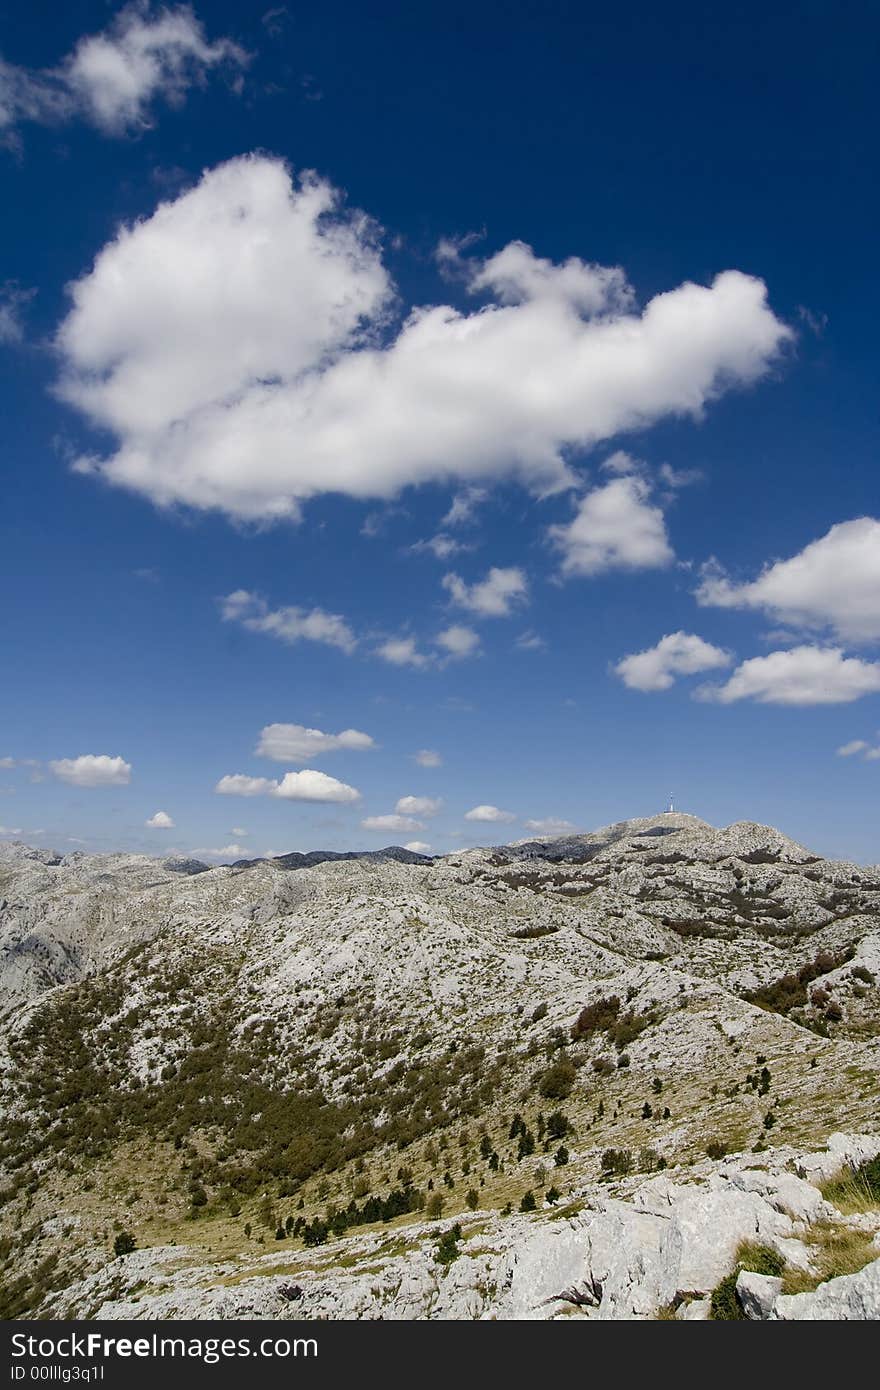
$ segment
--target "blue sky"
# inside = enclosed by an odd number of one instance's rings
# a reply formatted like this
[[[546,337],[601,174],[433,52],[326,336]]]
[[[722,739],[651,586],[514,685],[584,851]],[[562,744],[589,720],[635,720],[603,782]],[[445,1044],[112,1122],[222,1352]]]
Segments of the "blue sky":
[[[241,854],[408,843],[444,850],[657,812],[669,801],[715,823],[766,820],[827,853],[876,862],[880,727],[880,503],[877,498],[875,73],[877,7],[802,3],[766,6],[511,4],[120,7],[96,3],[0,5],[2,459],[3,677],[0,686],[0,834],[70,848]]]

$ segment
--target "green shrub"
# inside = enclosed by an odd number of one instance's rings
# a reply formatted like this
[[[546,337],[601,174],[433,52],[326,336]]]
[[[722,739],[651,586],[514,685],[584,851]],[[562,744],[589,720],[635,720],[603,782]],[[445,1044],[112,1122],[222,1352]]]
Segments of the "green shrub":
[[[563,1056],[549,1067],[542,1075],[539,1082],[539,1091],[542,1096],[549,1099],[564,1099],[571,1093],[576,1077],[576,1069],[572,1061],[567,1057]]]
[[[626,1176],[632,1169],[632,1155],[630,1149],[623,1149],[609,1148],[603,1152],[600,1162],[603,1174],[617,1176]]]
[[[533,1192],[529,1189],[522,1197],[519,1208],[521,1212],[531,1212],[536,1210],[537,1203]]]
[[[735,1292],[739,1272],[744,1269],[764,1275],[780,1277],[785,1269],[785,1262],[772,1247],[756,1242],[742,1242],[736,1252],[734,1269],[720,1281],[711,1294],[711,1319],[716,1320],[747,1320]]]
[[[444,1266],[452,1263],[460,1254],[458,1243],[462,1237],[461,1226],[457,1223],[441,1235],[435,1247],[435,1258],[437,1262]]]
[[[572,1041],[598,1032],[603,1032],[615,1025],[622,1004],[616,995],[605,998],[601,998],[581,1011],[571,1028]]]
[[[132,1253],[136,1248],[136,1241],[134,1236],[128,1231],[122,1230],[115,1238],[113,1247],[115,1256],[119,1257]]]

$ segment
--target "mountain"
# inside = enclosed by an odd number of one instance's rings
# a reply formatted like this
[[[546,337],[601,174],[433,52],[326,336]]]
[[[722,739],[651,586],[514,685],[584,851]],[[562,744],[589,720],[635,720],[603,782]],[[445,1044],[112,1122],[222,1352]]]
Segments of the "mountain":
[[[4,1317],[184,1316],[206,1306],[230,1317],[522,1316],[650,1317],[668,1306],[695,1318],[734,1260],[739,1242],[757,1231],[786,1269],[766,1316],[820,1316],[801,1309],[867,1305],[828,1274],[870,1281],[880,1209],[869,1167],[880,1148],[880,869],[820,858],[772,828],[744,821],[719,830],[691,816],[673,812],[577,834],[426,858],[395,848],[363,855],[290,855],[217,867],[131,855],[60,854],[0,844],[0,1077]],[[843,1198],[831,1207],[815,1185],[849,1161],[869,1192],[856,1218]],[[829,1265],[828,1233],[862,1253]],[[137,1249],[116,1257],[117,1238],[132,1237]]]

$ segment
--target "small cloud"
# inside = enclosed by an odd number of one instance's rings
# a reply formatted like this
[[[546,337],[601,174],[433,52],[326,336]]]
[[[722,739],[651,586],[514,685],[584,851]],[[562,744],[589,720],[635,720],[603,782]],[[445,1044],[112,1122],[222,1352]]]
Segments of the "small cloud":
[[[408,795],[400,798],[397,802],[395,808],[396,812],[405,815],[430,818],[438,814],[443,805],[443,799]]]
[[[7,281],[0,289],[0,344],[11,345],[20,343],[24,338],[23,313],[26,305],[36,293],[34,289],[26,290],[13,281]],[[2,60],[0,60],[0,104],[2,101]]]
[[[440,754],[434,750],[426,749],[420,749],[417,753],[413,755],[413,760],[420,766],[424,768],[436,768],[442,765],[443,760]]]
[[[16,828],[8,827],[0,825],[0,837],[7,838],[16,838],[22,834],[22,830],[20,827]]]
[[[516,567],[505,568],[491,567],[483,581],[468,585],[455,573],[447,573],[441,583],[449,594],[453,603],[483,617],[508,617],[515,606],[528,603],[528,582],[523,571]]]
[[[412,638],[393,638],[387,640],[375,649],[375,655],[390,664],[397,666],[411,666],[420,670],[429,664],[429,657],[420,651],[416,640]]]
[[[445,560],[457,553],[473,550],[473,545],[463,542],[445,533],[441,532],[431,538],[416,542],[409,547],[409,551],[415,554],[429,552],[438,560]]]
[[[147,0],[137,0],[120,9],[108,27],[98,33],[80,37],[72,51],[55,68],[30,69],[0,62],[3,95],[0,104],[0,129],[6,129],[8,142],[15,137],[15,126],[27,122],[55,125],[82,118],[108,136],[119,136],[151,126],[153,103],[161,97],[171,106],[180,106],[189,87],[204,84],[209,69],[224,66],[240,72],[251,56],[228,38],[208,43],[202,26],[188,5],[152,11]]]
[[[524,821],[525,828],[537,834],[544,835],[562,835],[573,831],[577,828],[570,821],[552,817],[540,819],[528,819]]]
[[[435,643],[448,654],[448,658],[454,660],[463,659],[474,654],[480,648],[480,639],[477,633],[471,628],[460,625],[453,625],[438,634]]]
[[[517,819],[515,813],[505,811],[493,805],[487,804],[480,804],[465,813],[465,819],[472,822],[511,823]]]
[[[669,566],[675,558],[668,538],[663,510],[650,502],[650,486],[641,478],[632,474],[615,477],[609,482],[589,492],[580,500],[574,520],[567,524],[550,526],[548,533],[551,543],[562,552],[562,575],[588,577],[612,570],[638,571]]]
[[[880,747],[870,745],[866,740],[856,739],[836,749],[837,756],[846,758],[858,756],[867,761],[873,761],[880,760]]]
[[[329,613],[319,608],[308,611],[296,606],[285,606],[272,610],[261,596],[243,589],[232,592],[221,600],[221,615],[224,622],[236,622],[248,630],[268,635],[291,645],[303,640],[312,641],[336,647],[348,653],[355,649],[357,640],[347,622],[340,615]]]
[[[628,688],[646,692],[664,691],[672,687],[678,676],[694,674],[731,665],[732,659],[730,653],[707,642],[695,634],[679,631],[664,636],[654,647],[626,656],[612,668]]]
[[[488,498],[488,490],[480,487],[469,487],[456,493],[448,512],[441,518],[440,527],[452,527],[473,524],[477,510]]]
[[[376,747],[371,735],[352,729],[346,729],[337,734],[326,733],[320,730],[296,724],[276,723],[264,727],[260,734],[256,755],[283,762],[304,763],[339,750],[363,751]]]
[[[815,313],[805,306],[800,305],[797,309],[798,317],[816,338],[823,337],[829,322],[829,315],[823,312]]]
[[[232,827],[231,833],[236,839],[245,838],[249,835],[249,831],[245,828],[239,827]]]
[[[286,6],[279,6],[268,9],[261,17],[261,23],[270,37],[275,38],[279,37],[283,32],[290,19],[289,12]]]
[[[158,810],[154,815],[145,822],[146,826],[150,828],[163,829],[169,829],[174,828],[175,823],[169,814],[162,810]]]
[[[387,814],[368,817],[361,821],[361,828],[371,831],[384,832],[388,831],[397,832],[415,831],[425,828],[423,823],[417,819],[409,816],[398,814]]]
[[[540,635],[532,630],[527,630],[521,634],[516,640],[514,645],[517,650],[527,651],[541,650],[546,647],[546,643]]]
[[[272,794],[280,798],[310,802],[346,804],[360,800],[362,795],[357,789],[317,770],[304,769],[299,772],[287,772],[275,789]]]
[[[658,473],[658,477],[670,490],[674,491],[697,484],[703,480],[705,475],[701,469],[682,469],[678,470],[665,463],[660,466]]]
[[[190,852],[193,857],[199,859],[215,859],[225,861],[233,861],[237,859],[248,857],[249,853],[247,847],[232,843],[224,847],[218,848],[199,848]]]
[[[223,795],[252,796],[271,795],[278,785],[277,781],[261,777],[254,777],[242,774],[224,775],[215,786],[215,793]]]
[[[406,843],[403,847],[407,850],[416,853],[428,853],[432,848],[430,844],[417,840]]]
[[[106,755],[82,755],[78,757],[50,761],[49,767],[56,778],[69,784],[89,788],[128,785],[131,779],[132,766],[120,757],[113,757]]]
[[[839,747],[836,751],[837,756],[846,758],[868,751],[869,745],[865,740],[857,739],[849,742]]]
[[[287,800],[296,800],[309,802],[345,804],[362,799],[360,791],[315,769],[304,769],[299,772],[289,772],[280,780],[238,774],[226,775],[219,780],[215,787],[215,793],[223,795],[235,795],[249,797],[265,795]]]

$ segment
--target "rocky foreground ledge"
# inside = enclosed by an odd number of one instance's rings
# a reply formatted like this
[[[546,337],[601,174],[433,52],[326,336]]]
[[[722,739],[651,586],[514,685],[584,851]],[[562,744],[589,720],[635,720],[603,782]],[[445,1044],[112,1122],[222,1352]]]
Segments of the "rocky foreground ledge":
[[[562,1214],[549,1207],[530,1216],[476,1212],[461,1220],[384,1227],[326,1245],[317,1251],[208,1265],[193,1258],[202,1253],[179,1245],[144,1249],[116,1259],[62,1295],[63,1305],[42,1315],[118,1319],[508,1319],[695,1320],[731,1318],[758,1320],[868,1320],[880,1318],[880,1207],[852,1176],[880,1154],[878,1136],[838,1134],[818,1154],[779,1149],[623,1182],[614,1190],[592,1183]]]

